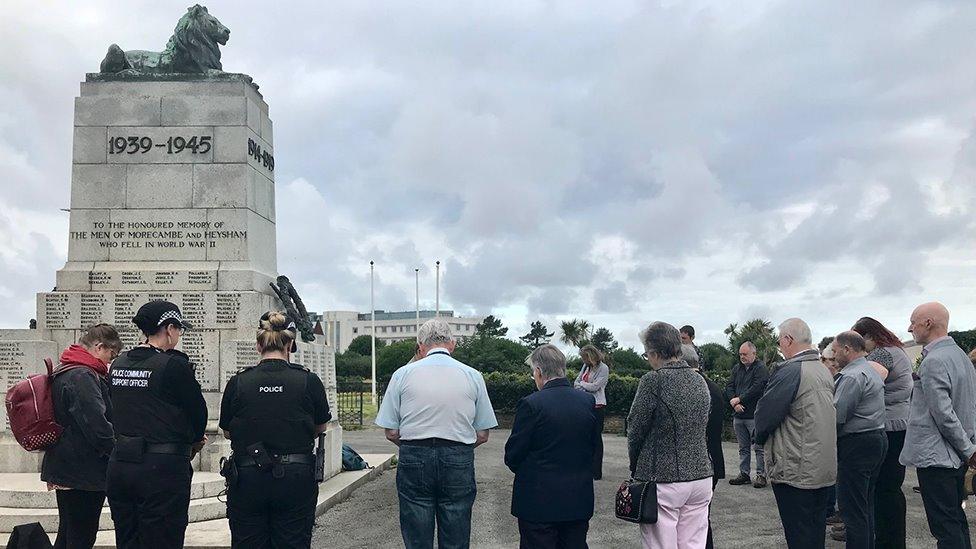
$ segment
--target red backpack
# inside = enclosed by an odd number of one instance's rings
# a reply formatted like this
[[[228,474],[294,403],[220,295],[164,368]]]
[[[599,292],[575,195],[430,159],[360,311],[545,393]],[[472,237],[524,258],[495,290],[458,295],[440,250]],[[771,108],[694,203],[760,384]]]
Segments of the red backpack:
[[[5,403],[11,431],[18,443],[25,449],[29,451],[43,450],[53,445],[61,436],[63,429],[55,420],[54,407],[51,389],[54,377],[52,360],[46,357],[45,362],[47,373],[32,375],[9,388],[6,394]],[[60,369],[59,374],[67,370],[84,366],[73,365]]]

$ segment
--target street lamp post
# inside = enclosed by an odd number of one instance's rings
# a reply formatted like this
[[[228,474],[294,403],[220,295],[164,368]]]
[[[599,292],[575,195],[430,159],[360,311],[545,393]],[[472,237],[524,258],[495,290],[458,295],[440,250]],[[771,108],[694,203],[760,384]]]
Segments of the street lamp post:
[[[374,261],[370,260],[370,281],[371,337],[371,387],[372,403],[375,405],[377,401],[376,378],[376,336],[375,313],[374,290]]]

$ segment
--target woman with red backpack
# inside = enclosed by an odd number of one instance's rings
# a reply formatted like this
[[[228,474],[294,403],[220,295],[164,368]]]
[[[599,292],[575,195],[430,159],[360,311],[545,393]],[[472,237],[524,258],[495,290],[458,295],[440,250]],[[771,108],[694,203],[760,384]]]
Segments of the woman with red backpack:
[[[56,494],[59,516],[59,526],[54,548],[90,548],[94,545],[103,504],[106,496],[106,471],[114,440],[108,379],[108,365],[120,352],[122,344],[115,328],[107,324],[94,325],[80,338],[79,343],[65,349],[54,372],[51,386],[55,417],[64,430],[57,442],[46,449],[42,464],[41,477]]]

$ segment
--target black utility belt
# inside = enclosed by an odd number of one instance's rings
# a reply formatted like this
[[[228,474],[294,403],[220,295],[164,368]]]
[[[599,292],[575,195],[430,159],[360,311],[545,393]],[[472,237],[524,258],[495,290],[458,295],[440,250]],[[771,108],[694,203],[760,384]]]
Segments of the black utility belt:
[[[193,455],[191,445],[184,443],[147,443],[143,437],[133,437],[118,435],[115,441],[113,456],[117,461],[136,463],[141,463],[145,454],[153,454],[174,455],[189,458]]]
[[[315,456],[312,454],[301,453],[299,454],[270,455],[273,464],[315,464]],[[233,460],[236,466],[241,467],[252,467],[263,466],[256,458],[246,455],[234,456]]]
[[[425,439],[403,440],[399,441],[401,445],[427,447],[455,447],[459,446],[472,447],[474,445],[452,440],[439,438],[427,438]]]

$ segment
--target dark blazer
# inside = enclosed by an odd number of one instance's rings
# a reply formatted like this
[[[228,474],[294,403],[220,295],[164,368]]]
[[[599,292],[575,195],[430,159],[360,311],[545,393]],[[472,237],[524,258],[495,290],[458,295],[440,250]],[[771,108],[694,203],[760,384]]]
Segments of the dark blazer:
[[[707,451],[712,462],[713,479],[722,479],[726,477],[722,439],[724,424],[725,411],[728,405],[720,388],[704,374],[702,374],[707,384],[710,396],[710,410],[706,430],[706,439]]]
[[[598,438],[601,436],[594,410],[595,398],[587,392],[575,390],[567,378],[550,380],[541,390],[521,399],[517,405],[513,428],[505,447],[505,463],[515,474],[511,514],[526,521],[546,523],[589,519],[593,516],[594,498],[592,473]]]

